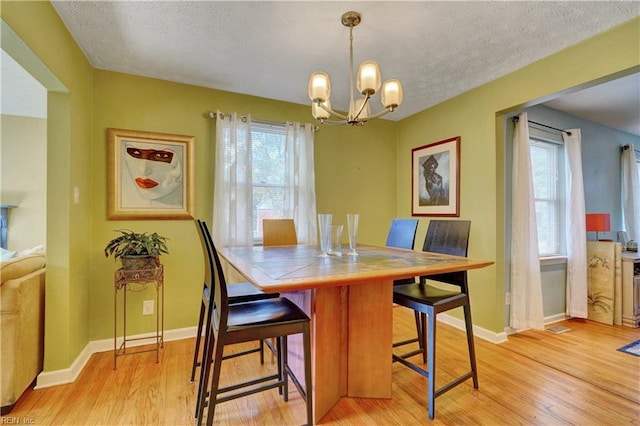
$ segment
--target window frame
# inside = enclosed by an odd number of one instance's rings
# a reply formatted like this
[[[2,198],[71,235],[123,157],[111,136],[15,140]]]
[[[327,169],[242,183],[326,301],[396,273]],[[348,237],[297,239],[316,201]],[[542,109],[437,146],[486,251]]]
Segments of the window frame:
[[[550,210],[555,217],[553,221],[553,229],[545,236],[545,240],[551,240],[550,244],[554,246],[551,250],[542,250],[540,226],[540,221],[538,215],[538,210],[536,207],[536,219],[538,239],[538,246],[539,254],[541,259],[556,259],[566,257],[566,191],[567,193],[566,182],[565,149],[562,141],[552,139],[545,135],[542,135],[534,129],[530,129],[529,142],[530,153],[533,161],[533,154],[531,151],[533,147],[548,149],[553,148],[555,152],[555,174],[552,178],[555,183],[552,197],[537,198],[534,190],[534,201],[537,206],[540,203],[551,203]],[[532,163],[532,176],[535,189],[535,176]]]
[[[255,149],[258,144],[254,143],[261,137],[257,137],[253,134],[264,134],[279,140],[281,140],[281,160],[279,162],[282,174],[281,184],[276,182],[255,182],[255,173],[252,173],[252,208],[253,240],[254,244],[259,245],[263,243],[263,237],[261,220],[265,218],[284,218],[286,192],[292,189],[287,183],[286,174],[285,154],[286,144],[286,135],[287,129],[286,124],[274,123],[267,123],[252,121],[251,133],[252,165],[255,172],[257,166]],[[259,213],[260,209],[255,197],[256,189],[260,190],[271,189],[282,190],[282,208],[277,215],[261,216]]]

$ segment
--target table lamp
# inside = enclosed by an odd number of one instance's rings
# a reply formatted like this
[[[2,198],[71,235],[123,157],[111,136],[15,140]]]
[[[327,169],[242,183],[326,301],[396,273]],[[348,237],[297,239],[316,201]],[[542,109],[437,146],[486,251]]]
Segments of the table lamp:
[[[593,213],[589,214],[586,214],[586,232],[596,232],[596,241],[598,241],[598,232],[606,232],[610,231],[610,214],[604,213]]]

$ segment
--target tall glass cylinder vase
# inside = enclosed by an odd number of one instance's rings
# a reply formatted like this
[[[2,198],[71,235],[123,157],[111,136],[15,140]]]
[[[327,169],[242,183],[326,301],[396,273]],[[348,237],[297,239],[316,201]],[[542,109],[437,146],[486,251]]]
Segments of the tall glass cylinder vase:
[[[358,254],[356,250],[356,240],[357,232],[358,228],[359,214],[347,214],[347,221],[349,244],[349,250],[347,254],[351,256],[357,256]]]
[[[321,252],[320,256],[327,257],[330,249],[331,241],[331,232],[332,214],[318,214],[318,226],[319,232],[320,248]]]
[[[331,237],[331,245],[329,250],[329,254],[337,256],[342,256],[342,237],[343,225],[331,225],[330,229]]]

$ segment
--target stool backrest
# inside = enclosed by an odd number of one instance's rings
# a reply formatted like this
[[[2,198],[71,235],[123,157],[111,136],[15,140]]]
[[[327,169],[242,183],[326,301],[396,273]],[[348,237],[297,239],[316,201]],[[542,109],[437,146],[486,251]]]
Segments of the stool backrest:
[[[196,218],[195,222],[201,244],[205,264],[204,273],[204,286],[203,290],[205,293],[207,298],[210,298],[213,288],[213,283],[211,273],[213,269],[213,265],[207,265],[212,262],[212,257],[210,253],[210,248],[205,236],[203,226],[204,222]]]
[[[418,219],[393,219],[387,238],[386,246],[399,248],[410,249],[414,248],[415,237],[418,223]]]
[[[294,221],[293,219],[263,219],[263,246],[294,245],[298,244],[296,231]]]
[[[468,244],[471,222],[460,220],[430,220],[423,247],[423,251],[467,257],[468,249]],[[423,282],[428,279],[461,286],[466,286],[466,271],[420,277],[420,281]]]
[[[227,324],[228,310],[228,295],[226,282],[221,262],[206,223],[203,221],[198,221],[201,229],[201,238],[205,241],[206,253],[208,260],[205,264],[205,268],[209,268],[209,272],[205,272],[205,277],[210,277],[212,284],[212,295],[210,295],[210,312],[213,316],[212,320],[216,330],[225,329]]]
[[[415,237],[418,223],[418,219],[394,219],[390,227],[386,242],[386,246],[391,247],[407,249],[414,249]],[[415,278],[402,278],[394,280],[394,285],[410,284],[415,282]]]

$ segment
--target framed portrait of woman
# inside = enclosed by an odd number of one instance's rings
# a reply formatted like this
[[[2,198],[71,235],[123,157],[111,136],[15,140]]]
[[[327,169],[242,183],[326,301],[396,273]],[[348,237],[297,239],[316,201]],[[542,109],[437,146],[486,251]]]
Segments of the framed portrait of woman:
[[[194,136],[188,136],[121,129],[107,128],[107,155],[108,219],[116,220],[143,219],[193,219],[193,176]]]
[[[460,137],[458,136],[412,149],[412,216],[446,216],[459,217],[460,159]]]

